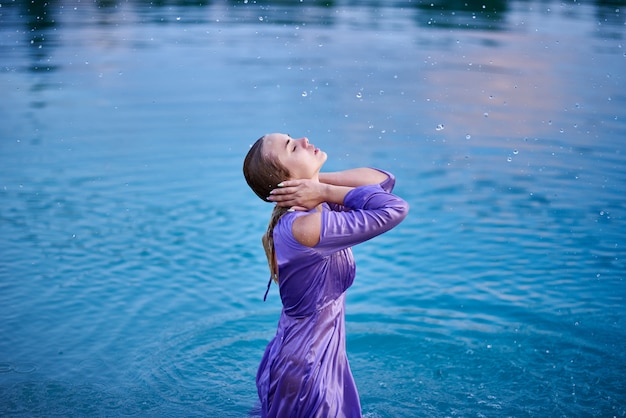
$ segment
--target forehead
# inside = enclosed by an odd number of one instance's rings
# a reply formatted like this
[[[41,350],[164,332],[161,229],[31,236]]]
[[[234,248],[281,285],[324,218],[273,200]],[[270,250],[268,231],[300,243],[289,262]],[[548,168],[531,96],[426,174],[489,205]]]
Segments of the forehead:
[[[285,142],[289,139],[289,135],[278,133],[271,133],[273,134],[268,134],[263,137],[263,148],[264,152],[275,154],[279,151],[284,148]]]

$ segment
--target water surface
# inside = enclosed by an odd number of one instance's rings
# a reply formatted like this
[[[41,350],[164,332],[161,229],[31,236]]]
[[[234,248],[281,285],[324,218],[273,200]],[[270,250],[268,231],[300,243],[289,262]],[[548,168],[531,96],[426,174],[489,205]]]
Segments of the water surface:
[[[262,303],[267,271],[260,240],[271,208],[249,192],[241,174],[241,161],[250,144],[263,133],[277,131],[306,136],[329,154],[328,170],[371,165],[388,169],[398,176],[396,191],[412,205],[409,217],[393,231],[355,249],[359,274],[347,297],[347,348],[366,417],[449,416],[625,416],[624,295],[625,247],[626,29],[623,2],[376,2],[372,1],[34,2],[2,0],[0,10],[0,333],[0,415],[246,416],[255,407],[255,370],[281,311],[276,287]]]

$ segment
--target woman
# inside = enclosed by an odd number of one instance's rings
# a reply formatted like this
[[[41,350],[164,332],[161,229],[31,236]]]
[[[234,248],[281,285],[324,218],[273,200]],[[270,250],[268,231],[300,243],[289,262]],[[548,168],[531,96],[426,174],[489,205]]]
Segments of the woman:
[[[272,279],[278,282],[283,307],[276,334],[267,347],[257,373],[257,386],[263,417],[361,417],[359,398],[346,356],[345,343],[344,306],[345,292],[355,278],[355,264],[350,247],[389,230],[401,222],[408,212],[408,203],[390,193],[396,180],[390,173],[368,168],[362,168],[333,173],[319,172],[328,156],[308,142],[307,138],[293,139],[288,135],[276,133],[263,136],[250,149],[245,159],[243,169],[247,183],[261,199],[276,203],[263,242],[271,274],[268,290]]]

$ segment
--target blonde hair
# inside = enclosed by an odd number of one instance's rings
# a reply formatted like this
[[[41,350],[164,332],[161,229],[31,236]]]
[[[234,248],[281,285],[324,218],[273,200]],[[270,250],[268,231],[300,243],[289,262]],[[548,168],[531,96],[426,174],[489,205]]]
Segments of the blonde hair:
[[[278,284],[278,264],[275,252],[275,248],[273,235],[273,231],[279,220],[287,211],[289,209],[283,207],[275,206],[270,218],[266,232],[262,237],[262,242],[267,259],[270,272],[270,278]]]

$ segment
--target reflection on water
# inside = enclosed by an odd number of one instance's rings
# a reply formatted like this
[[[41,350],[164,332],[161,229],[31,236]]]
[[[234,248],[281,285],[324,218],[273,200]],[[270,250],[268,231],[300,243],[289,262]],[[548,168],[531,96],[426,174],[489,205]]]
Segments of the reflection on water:
[[[76,5],[62,2],[19,1],[2,3],[4,71],[20,73],[24,67],[23,52],[28,53],[26,68],[34,73],[30,81],[30,105],[36,109],[46,106],[49,100],[45,90],[67,90],[75,82],[55,79],[51,73],[61,71],[70,74],[94,70],[102,83],[104,76],[123,75],[129,59],[124,56],[139,48],[160,48],[168,42],[196,47],[205,58],[198,57],[197,65],[202,65],[220,77],[221,63],[210,64],[205,59],[224,60],[220,48],[238,48],[246,58],[229,64],[243,64],[255,72],[269,71],[276,55],[269,45],[274,42],[280,48],[287,68],[299,68],[315,84],[301,89],[302,97],[309,97],[316,90],[329,90],[323,99],[337,101],[337,94],[351,82],[366,83],[345,75],[368,68],[376,73],[375,80],[410,79],[415,85],[400,91],[387,90],[394,84],[385,81],[385,88],[373,85],[370,94],[386,95],[401,112],[394,117],[414,117],[414,100],[428,100],[433,111],[447,116],[431,123],[447,127],[488,124],[489,134],[498,135],[532,136],[538,128],[532,121],[534,115],[518,114],[520,108],[546,114],[543,133],[551,130],[549,109],[563,108],[575,113],[588,102],[612,106],[624,96],[605,79],[619,76],[624,61],[612,62],[623,55],[624,17],[620,7],[624,2],[585,2],[572,5],[498,1],[480,2],[390,2],[383,5],[376,2],[309,2],[303,3],[267,1],[195,2],[124,2],[106,1]],[[582,30],[592,49],[598,52],[593,62],[579,55],[578,45],[562,36]],[[557,129],[585,137],[584,121],[571,117]],[[364,40],[344,43],[332,38],[331,30],[354,31]],[[87,47],[81,39],[87,36],[94,54],[79,55],[61,51]],[[262,82],[278,88],[287,74],[279,71]],[[344,48],[354,48],[355,61],[342,63],[339,55]],[[577,70],[572,74],[581,78],[563,77],[571,65],[588,67],[590,72]],[[233,33],[249,25],[249,29],[226,41],[224,34],[232,26]],[[162,28],[149,33],[133,29],[153,24]],[[415,42],[426,52],[411,57]],[[365,94],[362,86],[355,85],[350,95]],[[472,108],[456,108],[461,103],[471,103]],[[610,74],[600,74],[596,68],[607,68]],[[388,106],[383,97],[376,97],[381,106]],[[599,92],[613,93],[608,97],[597,97]],[[477,132],[459,132],[454,135],[471,135]],[[303,47],[307,53],[298,53],[295,49]],[[332,72],[334,65],[344,70]],[[249,85],[254,89],[267,86]],[[243,40],[252,37],[250,44]]]
[[[268,130],[307,135],[329,153],[328,170],[368,164],[391,169],[398,177],[397,191],[411,203],[411,215],[398,229],[355,250],[360,273],[348,296],[348,350],[366,416],[626,416],[623,381],[625,226],[626,47],[625,2],[443,1],[105,1],[87,2],[0,0],[0,303],[0,415],[21,416],[44,415],[245,416],[255,407],[254,375],[266,341],[272,336],[280,307],[276,289],[262,302],[266,273],[259,238],[270,210],[247,190],[241,175],[241,158],[252,141]]]

